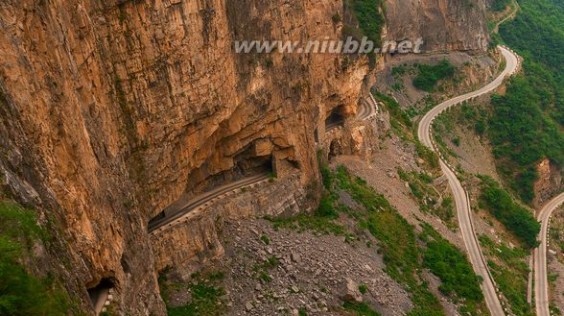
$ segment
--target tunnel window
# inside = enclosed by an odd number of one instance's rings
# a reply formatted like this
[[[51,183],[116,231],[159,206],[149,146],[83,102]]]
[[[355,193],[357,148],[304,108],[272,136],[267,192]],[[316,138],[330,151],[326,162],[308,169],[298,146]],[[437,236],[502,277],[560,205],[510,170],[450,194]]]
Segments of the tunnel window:
[[[210,175],[208,162],[195,170],[189,175],[188,186],[191,190],[186,192],[178,200],[167,207],[160,213],[149,221],[148,226],[148,231],[151,232],[174,220],[183,214],[192,210],[200,206],[205,202],[218,195],[243,185],[269,177],[275,178],[276,176],[272,154],[258,155],[256,150],[254,144],[249,144],[232,158],[234,164],[231,169],[218,173]]]
[[[97,313],[100,313],[110,293],[110,290],[114,288],[114,283],[111,279],[107,278],[103,278],[96,286],[88,289],[89,297],[93,307]]]
[[[159,226],[157,225],[166,218],[166,216],[165,211],[163,211],[151,219],[148,224],[149,231],[151,231],[153,227]]]
[[[239,154],[235,156],[235,165],[232,172],[243,177],[246,177],[264,173],[272,173],[274,170],[273,165],[273,161],[272,155],[262,156],[256,156],[252,150],[249,148]]]
[[[344,125],[345,119],[344,115],[342,113],[342,106],[333,109],[327,117],[325,121],[326,131],[328,131],[336,127]]]

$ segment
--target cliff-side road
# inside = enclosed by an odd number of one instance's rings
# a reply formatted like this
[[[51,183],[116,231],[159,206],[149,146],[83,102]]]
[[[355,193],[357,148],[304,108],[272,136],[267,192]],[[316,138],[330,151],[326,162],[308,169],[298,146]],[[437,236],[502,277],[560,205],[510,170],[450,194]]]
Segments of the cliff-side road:
[[[149,232],[153,232],[159,228],[171,223],[197,208],[223,195],[238,189],[249,186],[268,179],[270,175],[266,174],[260,174],[242,179],[214,189],[214,190],[204,193],[192,199],[180,207],[173,210],[167,210],[162,218],[153,221],[148,225]]]

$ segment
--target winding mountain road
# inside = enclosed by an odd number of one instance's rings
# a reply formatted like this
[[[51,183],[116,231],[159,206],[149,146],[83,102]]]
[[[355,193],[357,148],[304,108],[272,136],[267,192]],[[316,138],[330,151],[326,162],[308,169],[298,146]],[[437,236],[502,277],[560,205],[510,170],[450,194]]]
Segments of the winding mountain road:
[[[361,121],[363,120],[367,120],[374,117],[378,114],[379,108],[378,104],[371,92],[368,97],[362,99],[358,110],[356,118]]]
[[[499,32],[499,28],[501,25],[502,24],[510,20],[515,18],[520,9],[519,3],[517,1],[513,0],[511,5],[514,7],[512,11],[506,16],[502,19],[496,23],[494,28],[492,31],[493,33],[497,33]]]
[[[448,179],[455,201],[460,229],[469,257],[471,263],[476,274],[482,277],[483,281],[481,287],[484,294],[485,300],[491,315],[505,315],[495,289],[494,282],[490,274],[485,260],[481,251],[477,237],[474,228],[469,198],[467,194],[452,168],[442,159],[440,161],[441,169]],[[512,75],[518,70],[519,64],[519,59],[515,53],[502,46],[497,46],[506,61],[506,67],[496,79],[480,89],[448,100],[438,105],[429,111],[423,118],[419,124],[418,131],[418,138],[424,145],[436,152],[431,135],[432,124],[435,118],[439,116],[442,112],[465,101],[470,100],[493,91],[501,85],[506,78]]]
[[[549,227],[550,218],[554,210],[564,203],[564,193],[562,193],[550,201],[542,208],[538,216],[538,219],[541,223],[541,230],[540,234],[541,242],[540,246],[534,250],[534,273],[535,295],[535,303],[537,316],[550,316],[549,303],[549,295],[547,269],[548,225]]]

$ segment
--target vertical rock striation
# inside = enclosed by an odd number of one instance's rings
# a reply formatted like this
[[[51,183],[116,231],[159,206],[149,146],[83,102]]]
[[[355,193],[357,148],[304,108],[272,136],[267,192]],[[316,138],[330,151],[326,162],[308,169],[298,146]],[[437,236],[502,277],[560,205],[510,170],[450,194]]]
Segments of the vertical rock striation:
[[[487,49],[489,37],[487,27],[485,0],[385,0],[385,13],[386,19],[385,38],[395,40],[424,38],[425,44],[422,49],[427,52],[466,51],[474,51],[483,52]]]
[[[147,230],[147,221],[183,195],[191,196],[240,176],[265,162],[280,168],[287,165],[299,172],[302,187],[316,178],[313,133],[322,111],[343,105],[354,110],[367,67],[363,61],[345,70],[341,69],[340,55],[309,56],[272,54],[261,56],[234,54],[232,46],[235,39],[281,39],[304,40],[323,36],[338,37],[339,28],[330,17],[343,8],[341,2],[309,1],[286,2],[272,1],[66,1],[3,1],[0,5],[0,88],[2,92],[1,169],[6,182],[16,195],[52,212],[62,230],[58,239],[67,241],[66,256],[71,263],[69,287],[86,299],[86,288],[94,286],[105,277],[115,281],[122,311],[138,314],[164,311],[158,292]]]
[[[0,3],[0,170],[3,184],[23,202],[35,206],[56,225],[55,239],[61,242],[60,253],[51,253],[53,264],[45,269],[57,270],[64,275],[68,290],[81,297],[84,309],[88,308],[87,289],[95,286],[102,280],[111,280],[116,287],[117,307],[123,314],[164,314],[164,307],[160,298],[147,226],[148,220],[181,197],[188,198],[253,172],[276,171],[286,187],[303,189],[317,180],[314,132],[332,109],[339,107],[346,116],[353,116],[369,68],[365,57],[351,62],[338,55],[269,54],[257,55],[234,54],[234,40],[275,39],[304,41],[309,39],[340,38],[342,25],[331,18],[343,11],[342,1],[307,0],[291,1],[224,0],[111,0],[5,0]],[[419,29],[449,28],[447,33],[432,37],[432,49],[483,49],[468,38],[469,30],[482,30],[476,8],[469,8],[444,4],[432,8],[403,34],[392,31],[399,24],[398,1],[389,0],[387,6],[388,36],[418,34]],[[214,224],[202,218],[202,230]],[[238,207],[229,207],[231,218]]]

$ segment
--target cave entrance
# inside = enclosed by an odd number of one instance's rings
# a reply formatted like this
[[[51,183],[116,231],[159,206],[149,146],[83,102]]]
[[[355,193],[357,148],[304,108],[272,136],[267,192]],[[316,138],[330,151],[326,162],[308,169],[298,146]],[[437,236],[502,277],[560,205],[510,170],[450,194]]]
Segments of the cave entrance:
[[[215,174],[204,177],[201,173],[196,181],[191,183],[195,194],[214,190],[217,188],[228,185],[232,183],[241,181],[248,178],[254,178],[263,175],[275,176],[275,171],[273,157],[271,154],[262,156],[257,154],[254,145],[252,144],[243,149],[233,157],[233,165],[231,169]]]
[[[109,278],[103,278],[97,285],[93,287],[88,289],[88,294],[93,307],[97,314],[101,313],[110,294],[110,290],[115,287],[113,280]]]
[[[330,144],[328,158],[329,162],[330,161],[335,157],[342,155],[342,149],[341,145],[338,140],[333,140]]]
[[[343,106],[338,106],[331,111],[327,117],[325,121],[325,125],[326,131],[330,131],[332,129],[340,126],[344,126],[345,121],[345,117],[343,114]]]
[[[247,148],[236,155],[234,160],[235,164],[232,172],[234,172],[236,176],[243,177],[247,177],[260,174],[271,174],[275,172],[274,168],[273,159],[272,155],[257,156],[252,148]]]
[[[319,143],[319,132],[317,127],[314,132],[314,140],[316,144]]]

